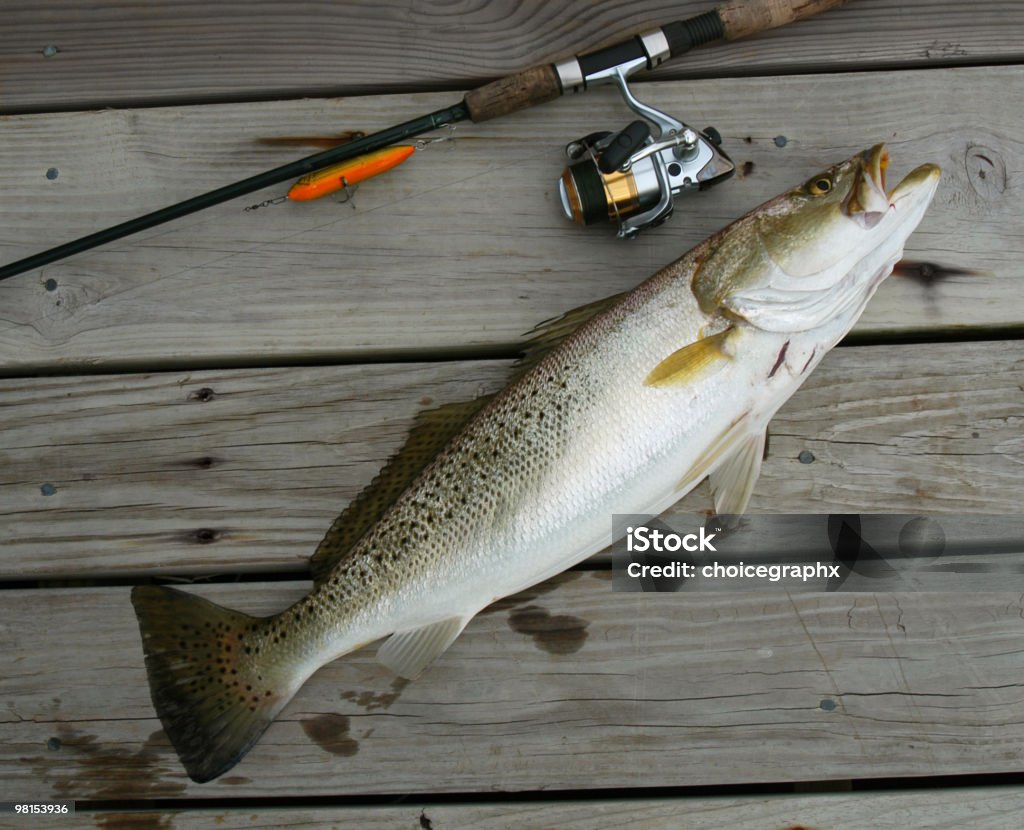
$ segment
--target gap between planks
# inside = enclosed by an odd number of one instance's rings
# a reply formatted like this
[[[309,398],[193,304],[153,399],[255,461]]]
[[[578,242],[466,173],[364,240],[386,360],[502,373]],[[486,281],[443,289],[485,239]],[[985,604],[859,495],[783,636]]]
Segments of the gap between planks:
[[[216,783],[200,786],[187,780],[151,709],[135,617],[125,588],[53,590],[42,604],[38,592],[7,592],[1,613],[4,651],[14,657],[0,682],[0,798],[92,800],[335,795],[666,787],[1010,773],[1021,770],[1024,714],[1020,680],[1024,623],[1019,594],[734,594],[728,598],[704,594],[615,594],[602,574],[566,574],[494,605],[474,619],[449,651],[413,683],[396,682],[368,646],[322,668],[308,681],[245,760]],[[279,611],[303,594],[299,586],[195,586],[194,592],[252,614]]]
[[[988,830],[1019,830],[1019,816],[1024,810],[1024,791],[1020,786],[959,788],[937,791],[858,792],[852,795],[776,795],[669,798],[646,797],[626,798],[611,797],[537,804],[528,796],[512,800],[505,795],[476,804],[438,804],[412,797],[409,804],[359,807],[297,806],[285,808],[233,805],[228,801],[218,807],[133,813],[96,809],[93,820],[104,830],[117,830],[134,820],[144,827],[158,820],[161,830],[255,830],[297,827],[306,830],[337,830],[351,827],[366,830],[393,830],[399,828],[426,830],[552,830],[592,830],[597,827],[614,827],[618,830],[663,830],[667,827],[706,830],[733,828],[832,830],[862,830],[866,827],[906,830],[962,830],[966,827]],[[65,827],[55,821],[46,827]]]
[[[371,4],[252,3],[241,18],[232,4],[221,0],[202,4],[164,3],[148,9],[145,15],[126,14],[123,7],[84,6],[71,0],[46,0],[8,11],[0,54],[0,80],[7,112],[69,108],[167,104],[186,98],[199,102],[411,91],[421,88],[468,88],[507,74],[621,40],[640,31],[714,8],[713,0],[634,0],[625,14],[619,0],[576,0],[554,4],[533,0],[512,4],[465,3],[455,13],[449,3],[414,0],[388,0]],[[840,9],[742,41],[696,50],[659,68],[653,77],[674,79],[728,75],[994,63],[1021,60],[1021,48],[1010,34],[1024,26],[1024,14],[1018,4],[979,0],[968,7],[953,0],[859,0]]]
[[[265,362],[283,364],[433,354],[481,354],[519,344],[535,323],[565,310],[631,287],[734,218],[821,168],[881,139],[889,141],[894,167],[902,172],[925,160],[939,162],[946,172],[935,202],[909,243],[907,257],[983,272],[941,281],[929,289],[906,279],[887,279],[859,322],[854,336],[963,336],[970,331],[1019,333],[1024,320],[1024,300],[1017,286],[1024,271],[1024,211],[1013,170],[1020,169],[1021,111],[1001,104],[1004,89],[1024,82],[1024,67],[899,72],[884,97],[877,95],[878,74],[649,84],[644,93],[652,103],[720,129],[737,161],[754,169],[711,191],[682,199],[673,221],[625,245],[608,229],[575,229],[560,216],[555,185],[567,139],[623,121],[625,109],[613,90],[604,88],[502,121],[459,126],[453,145],[434,145],[359,191],[356,211],[333,203],[287,204],[248,214],[236,202],[1,283],[0,372],[20,373]],[[299,155],[257,144],[260,137],[294,133],[298,123],[369,130],[444,102],[430,95],[0,118],[0,167],[11,178],[0,193],[0,253],[6,261],[51,245],[55,234],[75,236]],[[840,98],[856,118],[821,120]],[[51,183],[43,175],[53,165],[63,172]],[[933,101],[940,118],[920,100]]]
[[[5,539],[0,579],[21,580],[173,575],[185,576],[301,570],[333,519],[400,446],[418,411],[491,392],[503,386],[511,367],[504,360],[459,363],[236,370],[229,372],[21,379],[0,382],[5,427],[0,436],[0,529]],[[755,512],[814,512],[1017,513],[1024,502],[1022,404],[1024,392],[1024,341],[846,348],[832,352],[771,423],[768,455],[750,507]],[[669,513],[702,513],[711,504],[704,484]],[[800,463],[804,451],[812,454],[813,463]]]

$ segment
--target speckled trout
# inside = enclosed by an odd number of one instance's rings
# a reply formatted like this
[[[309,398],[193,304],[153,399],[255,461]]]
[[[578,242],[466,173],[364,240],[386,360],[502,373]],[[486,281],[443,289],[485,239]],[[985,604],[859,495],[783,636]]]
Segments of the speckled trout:
[[[303,599],[276,616],[255,618],[166,587],[142,586],[133,591],[155,708],[188,773],[196,781],[212,780],[238,762],[312,673],[329,661],[385,637],[376,657],[399,675],[411,679],[448,648],[475,614],[494,601],[549,578],[611,544],[612,514],[660,514],[709,475],[718,513],[742,513],[759,473],[768,421],[851,326],[898,259],[936,191],[940,169],[928,163],[886,191],[887,153],[881,144],[824,171],[755,209],[630,291],[572,312],[539,329],[515,378],[497,395],[474,404],[444,407],[423,414],[401,452],[335,522],[311,561],[315,587]]]

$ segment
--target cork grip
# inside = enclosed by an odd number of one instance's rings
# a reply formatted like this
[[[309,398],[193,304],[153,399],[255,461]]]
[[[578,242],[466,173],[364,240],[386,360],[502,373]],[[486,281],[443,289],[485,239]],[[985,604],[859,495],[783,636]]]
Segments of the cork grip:
[[[479,122],[507,114],[555,99],[561,95],[561,85],[553,65],[548,64],[531,68],[522,72],[502,78],[472,91],[466,94],[464,101],[473,122]]]
[[[726,40],[733,40],[751,35],[820,13],[843,4],[847,0],[732,0],[716,9],[724,27]]]

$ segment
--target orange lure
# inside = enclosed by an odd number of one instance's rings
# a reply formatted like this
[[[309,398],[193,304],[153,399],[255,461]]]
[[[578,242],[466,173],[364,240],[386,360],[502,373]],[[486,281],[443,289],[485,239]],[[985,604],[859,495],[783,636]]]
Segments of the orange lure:
[[[414,153],[416,147],[409,145],[397,145],[382,149],[304,176],[295,183],[287,194],[288,199],[295,201],[307,201],[317,199],[335,192],[346,186],[353,186],[367,179],[385,172],[402,163]]]

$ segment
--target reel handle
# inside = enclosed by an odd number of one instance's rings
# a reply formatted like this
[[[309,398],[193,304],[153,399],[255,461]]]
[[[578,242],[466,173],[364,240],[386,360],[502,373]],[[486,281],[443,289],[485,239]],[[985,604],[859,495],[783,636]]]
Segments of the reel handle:
[[[730,41],[745,37],[829,10],[844,4],[848,0],[733,0],[717,7],[716,11],[724,26],[726,40]]]
[[[561,97],[562,89],[557,73],[552,63],[534,67],[497,80],[471,91],[465,95],[464,102],[471,120],[477,123],[534,106]]]

